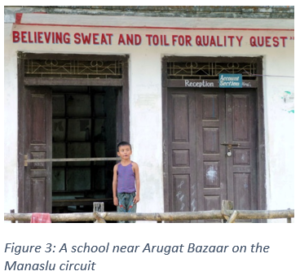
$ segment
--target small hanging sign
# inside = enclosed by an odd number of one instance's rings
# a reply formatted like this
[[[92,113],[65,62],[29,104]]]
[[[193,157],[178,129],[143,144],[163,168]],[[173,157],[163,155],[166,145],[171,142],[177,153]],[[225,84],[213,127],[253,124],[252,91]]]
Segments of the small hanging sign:
[[[242,78],[242,74],[219,74],[219,87],[222,88],[241,88],[243,87]]]

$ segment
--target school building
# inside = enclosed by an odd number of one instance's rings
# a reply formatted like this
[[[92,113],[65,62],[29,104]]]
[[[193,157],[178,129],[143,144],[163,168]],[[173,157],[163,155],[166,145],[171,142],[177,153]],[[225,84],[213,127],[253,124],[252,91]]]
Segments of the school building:
[[[222,200],[233,200],[235,209],[255,209],[278,210],[294,207],[294,6],[187,6],[138,6],[134,7],[92,6],[69,7],[63,6],[5,6],[4,34],[4,213],[14,209],[19,213],[42,212],[60,213],[92,211],[92,201],[104,201],[106,211],[115,211],[112,201],[112,169],[117,160],[93,161],[93,158],[116,158],[116,145],[120,140],[130,141],[133,150],[132,159],[139,164],[141,181],[141,199],[137,208],[138,212],[194,211],[220,209]],[[29,162],[35,159],[45,159],[49,161]],[[50,159],[63,159],[53,163]]]

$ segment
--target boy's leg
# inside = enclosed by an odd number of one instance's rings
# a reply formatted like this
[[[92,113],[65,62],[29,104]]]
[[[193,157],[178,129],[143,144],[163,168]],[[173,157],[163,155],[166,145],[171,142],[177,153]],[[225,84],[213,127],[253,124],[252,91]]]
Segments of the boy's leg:
[[[127,212],[126,209],[126,194],[120,193],[117,194],[118,198],[118,201],[117,212]],[[118,221],[118,223],[125,223],[125,221]]]
[[[130,213],[136,213],[136,205],[133,201],[135,196],[136,196],[136,193],[132,193],[127,196],[129,196],[128,199],[129,197],[128,204],[128,208],[127,212]],[[135,221],[129,221],[129,223],[135,223]]]

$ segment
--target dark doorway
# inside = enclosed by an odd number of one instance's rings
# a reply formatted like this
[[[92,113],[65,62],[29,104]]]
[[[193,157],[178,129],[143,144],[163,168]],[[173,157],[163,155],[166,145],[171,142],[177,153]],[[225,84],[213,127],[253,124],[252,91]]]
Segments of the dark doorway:
[[[120,100],[121,88],[115,87],[52,87],[52,124],[53,158],[101,158],[116,157],[117,125],[117,100]],[[77,161],[75,162],[53,162],[52,167],[52,212],[91,212],[93,209],[93,202],[98,201],[105,202],[105,211],[115,211],[112,201],[112,172],[115,162],[111,161]]]
[[[257,188],[257,136],[256,103],[256,89],[168,89],[168,113],[169,125],[168,135],[169,151],[169,203],[171,211],[195,211],[221,209],[221,200],[229,200],[234,201],[235,209],[257,209],[258,205]],[[225,144],[233,144],[232,148]]]

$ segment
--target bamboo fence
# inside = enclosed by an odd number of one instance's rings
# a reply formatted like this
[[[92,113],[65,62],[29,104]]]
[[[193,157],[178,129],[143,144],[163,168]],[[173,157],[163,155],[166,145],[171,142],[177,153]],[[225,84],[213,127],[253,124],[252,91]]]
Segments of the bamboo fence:
[[[200,220],[219,220],[228,223],[233,223],[239,220],[256,220],[279,219],[286,218],[288,223],[291,223],[291,219],[294,218],[294,210],[290,209],[284,210],[234,210],[232,201],[222,201],[222,209],[220,210],[185,212],[146,213],[129,213],[107,212],[99,212],[104,210],[103,204],[101,203],[94,204],[94,212],[86,213],[72,213],[50,214],[51,220],[53,222],[90,222],[103,223],[113,221],[155,221],[159,223],[164,222],[174,222]],[[4,213],[4,220],[14,223],[17,221],[22,222],[29,222],[31,219],[32,213],[15,213],[12,210],[11,213]]]

